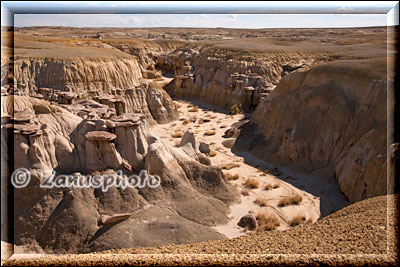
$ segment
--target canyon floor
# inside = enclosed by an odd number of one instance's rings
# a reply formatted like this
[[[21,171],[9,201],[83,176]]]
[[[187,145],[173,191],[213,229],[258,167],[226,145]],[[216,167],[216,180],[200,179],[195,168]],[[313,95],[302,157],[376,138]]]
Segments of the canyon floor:
[[[192,131],[195,135],[196,141],[208,144],[211,151],[216,155],[210,156],[212,165],[220,166],[228,177],[233,177],[230,181],[241,193],[240,203],[232,204],[229,216],[230,220],[228,224],[216,226],[215,229],[229,238],[240,236],[245,234],[247,230],[237,225],[241,217],[249,213],[272,213],[277,215],[282,221],[277,230],[284,230],[290,227],[291,220],[297,216],[304,216],[309,223],[317,221],[321,216],[325,216],[344,207],[350,202],[340,193],[340,189],[334,181],[329,181],[309,175],[297,174],[282,166],[277,166],[256,158],[249,153],[233,153],[229,145],[234,142],[235,138],[225,136],[225,131],[241,124],[248,123],[249,114],[240,114],[232,115],[228,112],[217,108],[200,101],[175,100],[180,114],[179,120],[164,124],[159,124],[152,127],[152,131],[159,136],[167,144],[173,146],[179,145],[182,135],[187,131]],[[303,198],[300,204],[283,207],[279,207],[279,200],[287,196],[298,194]],[[257,188],[252,189],[245,186],[247,178],[254,178],[258,183]],[[257,205],[257,200],[266,199],[266,206]],[[272,185],[269,190],[264,189],[268,185]]]

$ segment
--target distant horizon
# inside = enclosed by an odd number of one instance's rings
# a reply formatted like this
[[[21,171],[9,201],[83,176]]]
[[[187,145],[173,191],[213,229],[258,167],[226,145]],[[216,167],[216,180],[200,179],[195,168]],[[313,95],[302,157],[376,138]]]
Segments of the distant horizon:
[[[46,25],[34,25],[32,26],[1,26],[3,27],[26,28],[44,27],[47,28],[55,28],[59,27],[64,28],[75,28],[82,29],[86,28],[93,29],[104,28],[127,29],[168,29],[172,28],[179,29],[221,29],[238,30],[242,30],[246,29],[251,30],[276,29],[295,29],[292,27],[286,27],[254,28],[239,28],[217,27],[200,27],[192,26],[194,27],[186,26],[188,27],[168,26],[144,26],[140,27],[118,26],[76,26],[54,25],[50,26]],[[376,26],[351,26],[345,27],[347,26],[339,27],[314,27],[294,28],[297,29],[329,29],[360,28],[377,28],[394,27],[398,25],[378,25]]]
[[[163,2],[152,1],[146,2],[129,1],[103,2],[60,2],[54,1],[18,2],[4,1],[2,5],[2,26],[29,27],[51,26],[58,27],[64,26],[69,27],[86,28],[90,27],[97,28],[101,27],[110,28],[201,28],[252,29],[263,29],[278,28],[282,29],[299,28],[341,28],[378,27],[392,25],[398,25],[398,1],[376,1],[356,2],[352,1],[300,2],[253,1],[243,2],[226,2],[218,1],[214,2],[202,1],[194,2],[190,1],[182,2],[167,1]]]

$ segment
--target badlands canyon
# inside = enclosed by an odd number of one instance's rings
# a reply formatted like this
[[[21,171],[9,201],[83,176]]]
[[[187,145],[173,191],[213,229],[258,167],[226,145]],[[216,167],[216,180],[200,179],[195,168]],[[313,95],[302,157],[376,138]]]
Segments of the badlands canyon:
[[[161,253],[385,253],[387,229],[386,196],[393,186],[391,163],[398,153],[387,132],[388,115],[394,112],[387,103],[388,95],[393,89],[394,73],[391,69],[396,53],[387,39],[387,33],[394,34],[394,28],[386,27],[326,29],[262,29],[258,30],[182,28],[167,29],[40,27],[2,28],[2,42],[1,129],[2,163],[2,202],[12,206],[7,211],[11,222],[7,227],[2,217],[2,231],[7,230],[8,239],[3,241],[14,244],[14,253],[52,254],[106,252],[135,254],[156,248]],[[110,187],[106,192],[96,188],[41,188],[42,172],[79,176],[108,174],[117,176],[139,174],[142,169],[161,178],[159,187],[127,188]],[[32,177],[25,188],[13,188],[10,182],[11,171],[26,168]],[[305,239],[302,246],[295,242],[295,236]]]

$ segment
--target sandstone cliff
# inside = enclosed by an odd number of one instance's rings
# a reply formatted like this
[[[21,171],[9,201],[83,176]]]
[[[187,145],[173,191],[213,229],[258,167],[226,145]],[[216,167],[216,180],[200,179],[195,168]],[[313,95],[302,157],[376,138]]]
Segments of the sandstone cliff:
[[[288,166],[297,171],[306,172],[319,176],[337,179],[343,193],[352,201],[357,201],[370,197],[386,194],[387,181],[386,174],[387,159],[386,144],[386,94],[388,83],[386,79],[386,59],[372,59],[374,60],[340,61],[318,65],[307,71],[298,71],[287,75],[267,98],[261,101],[251,118],[251,122],[256,125],[256,129],[248,124],[243,130],[234,148],[238,151],[244,149],[249,149],[259,157],[269,161]],[[253,139],[249,140],[247,134],[252,135]],[[261,134],[255,134],[257,128]]]
[[[268,95],[274,88],[281,78],[289,72],[299,68],[306,68],[315,61],[322,59],[326,53],[309,51],[299,52],[278,51],[269,53],[267,52],[246,52],[214,47],[192,48],[180,48],[173,52],[166,55],[159,55],[157,58],[157,66],[160,68],[170,72],[174,72],[175,76],[171,83],[164,87],[171,96],[200,99],[218,107],[230,109],[234,105],[236,105],[245,111],[252,110],[258,105],[259,99]]]

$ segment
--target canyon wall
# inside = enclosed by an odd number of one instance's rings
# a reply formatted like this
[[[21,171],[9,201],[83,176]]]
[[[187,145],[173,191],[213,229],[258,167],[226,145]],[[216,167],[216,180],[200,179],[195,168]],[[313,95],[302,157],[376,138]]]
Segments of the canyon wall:
[[[178,113],[170,97],[160,87],[148,80],[143,80],[140,66],[135,57],[119,58],[111,57],[58,59],[22,58],[15,61],[14,69],[15,81],[14,90],[17,94],[35,97],[64,104],[72,104],[84,100],[91,99],[115,109],[117,116],[127,112],[144,114],[150,123],[165,123],[177,118]]]
[[[388,81],[386,79],[386,63],[385,59],[341,61],[322,64],[313,67],[307,71],[296,71],[284,77],[273,92],[266,98],[262,100],[251,117],[251,124],[247,125],[243,130],[234,148],[238,151],[245,149],[250,150],[259,157],[271,162],[287,166],[297,171],[310,173],[318,176],[336,179],[342,191],[350,201],[356,201],[375,196],[386,194],[387,182],[386,172],[387,164],[386,102]]]
[[[164,87],[171,96],[200,99],[220,108],[229,109],[236,104],[242,111],[252,110],[257,106],[260,99],[267,96],[275,87],[281,77],[296,69],[303,68],[307,68],[313,63],[326,57],[325,53],[307,52],[279,52],[264,53],[236,51],[227,49],[217,48],[209,48],[205,47],[201,49],[180,48],[169,54],[161,55],[157,57],[157,66],[165,71],[174,72],[174,78],[168,85]]]

